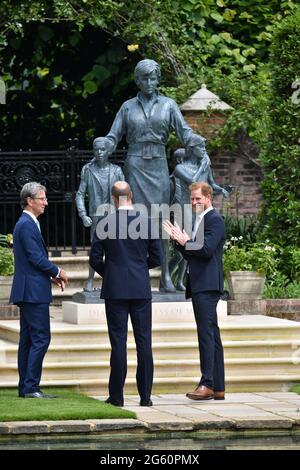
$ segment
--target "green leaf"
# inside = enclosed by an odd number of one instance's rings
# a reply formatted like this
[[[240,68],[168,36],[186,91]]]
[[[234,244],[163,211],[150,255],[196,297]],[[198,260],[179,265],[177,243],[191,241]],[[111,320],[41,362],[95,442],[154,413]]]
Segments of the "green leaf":
[[[37,67],[36,70],[37,70],[37,74],[39,78],[43,78],[49,74],[50,70],[50,69],[46,67],[42,68],[41,67]]]
[[[231,22],[237,13],[235,10],[227,9],[226,9],[223,14],[223,18],[227,21],[230,21]]]
[[[246,72],[251,72],[255,70],[256,68],[255,64],[247,64],[249,65],[244,65],[243,67],[243,71]]]
[[[243,12],[238,16],[241,18],[249,19],[254,17],[252,16],[254,15],[252,15],[247,12]]]
[[[211,18],[212,18],[219,23],[223,22],[224,19],[222,15],[218,13],[212,13],[210,14]]]
[[[227,32],[223,32],[218,36],[220,36],[226,41],[230,43],[232,42],[232,34]]]
[[[98,89],[96,82],[92,81],[85,81],[84,84],[84,91],[89,94],[94,94]]]
[[[109,70],[105,67],[97,64],[93,66],[92,73],[95,79],[96,77],[98,84],[100,84],[110,77],[111,74]]]

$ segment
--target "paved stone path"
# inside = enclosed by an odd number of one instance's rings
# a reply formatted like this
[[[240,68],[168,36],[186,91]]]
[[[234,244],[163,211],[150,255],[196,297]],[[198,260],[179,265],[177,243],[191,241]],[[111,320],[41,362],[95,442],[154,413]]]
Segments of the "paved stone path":
[[[225,401],[193,401],[180,394],[163,394],[152,397],[154,407],[139,407],[139,396],[126,396],[124,408],[136,412],[137,420],[128,419],[116,420],[106,419],[102,420],[96,419],[65,421],[4,422],[0,422],[0,434],[4,435],[13,434],[30,434],[79,433],[109,432],[119,430],[125,432],[179,431],[216,430],[268,430],[285,430],[300,429],[300,395],[290,392],[258,392],[254,393],[227,393]],[[96,397],[102,399],[107,397]]]

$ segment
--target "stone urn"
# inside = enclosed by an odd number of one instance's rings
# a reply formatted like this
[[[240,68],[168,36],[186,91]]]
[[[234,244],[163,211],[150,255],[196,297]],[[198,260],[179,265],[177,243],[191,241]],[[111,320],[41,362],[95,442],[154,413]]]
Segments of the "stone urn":
[[[265,283],[265,275],[258,273],[255,271],[229,271],[226,275],[230,297],[231,300],[257,300],[262,299],[262,295]]]

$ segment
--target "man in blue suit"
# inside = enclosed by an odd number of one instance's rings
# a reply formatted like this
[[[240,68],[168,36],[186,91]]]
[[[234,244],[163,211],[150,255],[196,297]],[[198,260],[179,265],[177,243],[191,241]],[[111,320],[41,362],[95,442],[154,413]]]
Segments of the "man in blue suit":
[[[225,396],[224,363],[223,350],[217,318],[217,304],[223,291],[223,278],[222,257],[223,247],[226,237],[225,225],[223,219],[215,210],[212,205],[212,188],[207,183],[199,182],[190,185],[190,200],[192,208],[196,215],[193,232],[191,237],[183,230],[167,221],[164,222],[164,229],[176,243],[176,247],[188,262],[188,273],[186,293],[186,298],[192,298],[193,307],[197,328],[199,347],[201,371],[202,375],[198,386],[195,391],[187,393],[187,397],[194,400],[207,400],[212,399],[223,400]]]
[[[149,274],[149,269],[161,265],[162,260],[161,245],[159,238],[151,238],[150,219],[143,217],[135,211],[132,205],[132,195],[130,187],[127,182],[119,181],[112,186],[112,194],[116,212],[111,214],[99,221],[95,232],[90,255],[90,264],[94,270],[102,276],[101,298],[105,299],[106,314],[111,348],[109,388],[109,396],[106,402],[118,406],[123,406],[124,402],[123,392],[127,371],[127,338],[128,316],[130,314],[137,350],[137,370],[136,377],[141,406],[152,406],[151,393],[153,378],[152,336],[151,332],[152,318],[151,292]]]
[[[44,394],[39,387],[42,371],[42,363],[50,342],[50,328],[49,305],[52,299],[51,290],[51,280],[63,290],[67,281],[67,273],[49,261],[46,247],[40,231],[38,216],[43,214],[48,204],[46,196],[46,188],[37,182],[29,182],[23,186],[20,194],[23,211],[14,229],[13,236],[14,265],[15,269],[10,302],[18,305],[20,309],[20,334],[18,354],[19,388],[19,397],[30,398],[54,398],[54,396]]]

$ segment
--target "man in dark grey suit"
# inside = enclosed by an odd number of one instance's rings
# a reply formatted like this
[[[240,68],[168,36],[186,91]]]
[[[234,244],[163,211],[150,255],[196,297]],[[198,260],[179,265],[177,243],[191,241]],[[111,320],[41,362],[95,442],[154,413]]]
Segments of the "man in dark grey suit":
[[[130,187],[127,182],[119,181],[112,186],[112,195],[117,211],[99,221],[95,232],[90,255],[90,264],[95,271],[101,275],[103,279],[101,293],[101,298],[105,299],[105,304],[108,329],[111,346],[111,369],[109,381],[109,396],[106,402],[118,406],[124,406],[123,390],[127,372],[127,333],[128,315],[130,314],[137,350],[137,372],[136,377],[141,406],[152,406],[151,393],[153,378],[153,366],[151,332],[152,320],[151,292],[149,274],[149,269],[161,265],[162,256],[161,251],[161,244],[159,238],[151,238],[151,228],[150,219],[143,217],[135,211],[132,205],[132,195]],[[140,237],[133,228],[140,225]]]
[[[223,400],[225,396],[224,363],[223,350],[217,318],[217,304],[223,291],[223,278],[222,257],[223,247],[226,237],[225,225],[223,219],[215,210],[212,205],[212,188],[207,183],[199,182],[190,185],[190,200],[193,211],[197,214],[191,239],[185,231],[167,221],[164,222],[164,229],[176,243],[176,247],[188,262],[188,274],[186,294],[186,298],[191,297],[197,326],[201,371],[202,375],[198,386],[195,391],[187,393],[187,397],[194,400],[207,400],[212,399]]]

